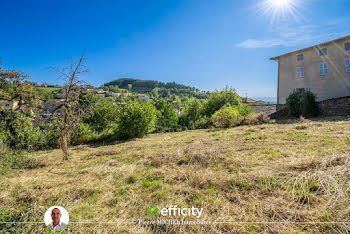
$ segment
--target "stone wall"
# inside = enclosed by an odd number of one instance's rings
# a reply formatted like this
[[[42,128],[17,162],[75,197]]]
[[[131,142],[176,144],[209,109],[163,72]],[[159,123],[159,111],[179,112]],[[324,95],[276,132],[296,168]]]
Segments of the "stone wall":
[[[339,116],[350,115],[350,96],[346,96],[348,97],[343,97],[339,98],[329,99],[318,103],[320,114],[324,116]]]
[[[264,104],[260,105],[249,105],[255,112],[256,113],[266,113],[264,114],[269,115],[275,112],[276,112],[276,104]]]
[[[325,100],[317,103],[319,108],[320,114],[322,116],[345,116],[350,115],[350,96],[346,96],[348,97],[343,97]],[[287,118],[288,116],[288,112],[285,104],[281,105],[277,105],[276,112],[270,114],[270,118]]]

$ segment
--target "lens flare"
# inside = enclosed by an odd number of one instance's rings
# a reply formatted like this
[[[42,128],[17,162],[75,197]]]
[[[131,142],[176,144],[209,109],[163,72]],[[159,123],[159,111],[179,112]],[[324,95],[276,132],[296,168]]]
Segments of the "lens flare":
[[[272,23],[277,21],[286,19],[291,17],[295,19],[294,20],[298,21],[302,19],[303,17],[301,13],[300,15],[300,8],[302,8],[302,0],[263,0],[258,6],[259,11],[264,12],[262,13],[271,17],[271,19]]]
[[[269,4],[273,7],[279,9],[283,9],[288,8],[292,3],[293,5],[293,0],[268,0]]]

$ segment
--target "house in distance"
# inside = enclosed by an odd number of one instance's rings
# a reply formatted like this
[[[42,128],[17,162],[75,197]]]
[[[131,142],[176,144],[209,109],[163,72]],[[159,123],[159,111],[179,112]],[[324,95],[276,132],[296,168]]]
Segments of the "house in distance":
[[[317,101],[323,101],[329,99],[350,96],[350,35],[344,37],[306,48],[271,58],[271,60],[274,60],[278,62],[278,78],[277,101],[278,106],[286,103],[286,99],[292,91],[303,90],[308,90],[315,94],[317,98]]]

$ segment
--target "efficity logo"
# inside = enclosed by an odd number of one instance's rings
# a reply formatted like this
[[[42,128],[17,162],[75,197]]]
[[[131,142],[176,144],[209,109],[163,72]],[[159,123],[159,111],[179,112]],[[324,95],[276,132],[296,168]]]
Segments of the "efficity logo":
[[[200,218],[202,214],[203,210],[203,208],[197,208],[189,206],[185,207],[181,207],[177,205],[171,205],[167,208],[162,208],[160,209],[155,207],[154,204],[151,204],[151,206],[147,208],[147,216],[193,216],[197,218]]]

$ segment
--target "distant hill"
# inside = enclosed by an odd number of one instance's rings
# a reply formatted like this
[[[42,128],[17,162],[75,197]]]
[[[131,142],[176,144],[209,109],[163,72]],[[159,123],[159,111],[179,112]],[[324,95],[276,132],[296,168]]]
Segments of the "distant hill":
[[[252,99],[259,101],[264,101],[266,103],[276,104],[277,102],[277,97],[256,97]]]
[[[103,86],[113,86],[117,85],[120,89],[129,89],[129,85],[131,85],[131,91],[138,93],[147,93],[151,92],[155,88],[159,88],[159,94],[165,96],[170,90],[170,94],[174,94],[178,96],[193,96],[199,98],[205,98],[209,95],[206,93],[202,93],[199,89],[174,82],[161,82],[153,80],[142,80],[130,78],[121,78],[104,84]]]

